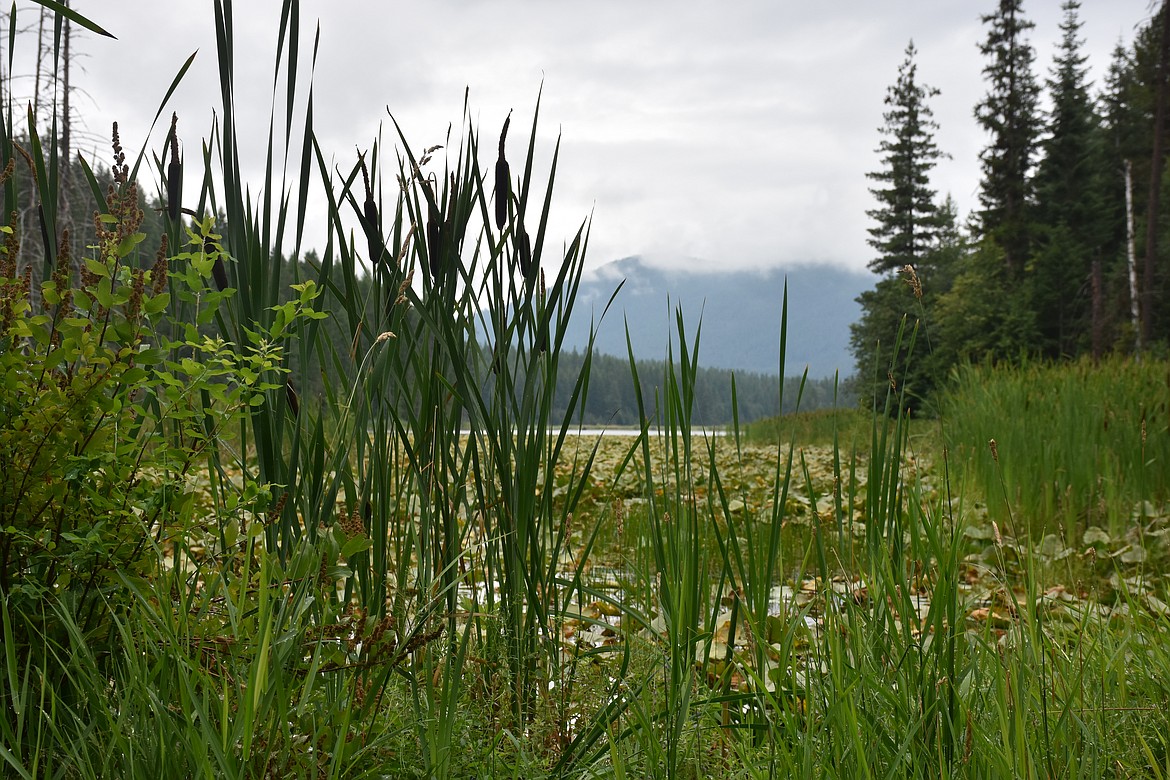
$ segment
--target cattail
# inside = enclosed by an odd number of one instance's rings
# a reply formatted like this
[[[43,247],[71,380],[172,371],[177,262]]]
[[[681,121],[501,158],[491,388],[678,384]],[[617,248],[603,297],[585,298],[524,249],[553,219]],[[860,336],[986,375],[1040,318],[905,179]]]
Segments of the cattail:
[[[296,391],[290,378],[286,377],[285,385],[286,399],[289,407],[295,419],[299,418],[299,399]]]
[[[177,113],[173,113],[171,129],[168,138],[168,142],[170,150],[170,160],[167,171],[167,208],[171,219],[177,221],[181,213],[181,200],[183,171],[179,156],[177,133]]]
[[[533,279],[535,269],[532,260],[532,252],[529,234],[521,227],[517,237],[517,251],[521,273],[524,279],[530,282],[534,280]]]
[[[219,252],[214,243],[210,237],[205,237],[203,248],[204,255],[210,255],[214,253],[215,257],[212,269],[213,278],[218,290],[222,292],[229,287],[229,282],[225,265],[222,259],[222,252]]]
[[[365,198],[363,206],[364,226],[367,239],[369,258],[371,262],[376,263],[381,261],[383,250],[383,244],[381,240],[377,206],[373,194],[364,158],[364,153],[359,153],[359,163],[364,185]]]
[[[495,221],[498,229],[502,231],[507,220],[508,204],[510,193],[510,175],[509,166],[505,156],[505,141],[510,121],[510,111],[502,128],[499,144],[499,153],[495,168]]]

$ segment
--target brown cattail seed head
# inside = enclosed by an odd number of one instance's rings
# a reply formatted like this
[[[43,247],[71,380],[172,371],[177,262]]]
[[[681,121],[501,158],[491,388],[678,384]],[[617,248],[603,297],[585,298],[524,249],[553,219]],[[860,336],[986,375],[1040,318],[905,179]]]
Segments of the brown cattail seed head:
[[[530,282],[533,281],[533,275],[536,269],[533,265],[531,244],[529,234],[521,227],[517,240],[517,251],[521,273],[524,279]]]
[[[172,220],[178,220],[181,212],[181,200],[183,171],[179,155],[177,132],[177,113],[173,113],[171,126],[168,141],[170,152],[170,159],[167,172],[167,206],[169,215]]]
[[[989,440],[989,446],[994,462],[999,463],[999,457],[997,441],[993,438]]]
[[[381,240],[377,206],[373,195],[369,177],[364,158],[364,153],[359,152],[359,164],[364,186],[365,199],[363,205],[364,229],[367,239],[369,259],[372,263],[380,262],[383,254],[383,244]]]
[[[212,271],[213,278],[217,288],[221,292],[230,287],[225,265],[222,258],[222,252],[220,252],[210,237],[204,238],[203,251],[205,255],[215,255]]]
[[[507,217],[510,194],[510,175],[509,166],[505,156],[505,142],[510,120],[510,111],[502,128],[499,144],[499,153],[495,168],[495,220],[497,229],[503,230]]]

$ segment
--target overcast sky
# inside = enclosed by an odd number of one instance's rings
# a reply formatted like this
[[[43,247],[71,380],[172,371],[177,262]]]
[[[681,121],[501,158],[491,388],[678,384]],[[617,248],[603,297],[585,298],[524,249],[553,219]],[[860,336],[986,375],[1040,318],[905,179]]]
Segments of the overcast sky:
[[[994,9],[994,0],[879,0],[726,2],[599,0],[589,2],[306,0],[302,4],[302,57],[308,64],[315,24],[320,22],[320,48],[314,81],[316,125],[322,147],[343,170],[352,166],[356,147],[368,148],[380,131],[391,142],[390,109],[415,149],[443,142],[449,121],[459,125],[466,86],[474,120],[493,151],[503,119],[514,108],[508,151],[514,173],[520,168],[533,108],[543,81],[539,143],[547,155],[560,131],[562,148],[555,189],[552,236],[564,240],[592,212],[591,267],[636,253],[662,264],[767,267],[826,262],[861,270],[870,258],[865,210],[874,206],[864,173],[877,169],[883,101],[911,38],[918,48],[919,79],[942,90],[931,103],[938,123],[937,144],[953,158],[938,164],[934,187],[955,197],[964,216],[976,204],[980,151],[987,141],[973,119],[973,106],[983,95],[980,15]],[[219,99],[212,2],[74,0],[73,5],[119,38],[111,42],[88,34],[75,45],[85,56],[73,81],[86,92],[79,106],[104,161],[110,121],[119,120],[124,145],[131,154],[140,149],[157,105],[185,58],[198,49],[196,61],[172,100],[188,160],[196,159]],[[253,142],[244,147],[246,168],[258,186],[271,97],[279,1],[247,0],[236,3],[237,111]],[[1129,41],[1151,12],[1150,0],[1085,0],[1080,13],[1092,80],[1100,87],[1115,44]],[[1059,0],[1026,0],[1039,78],[1048,76],[1062,16]],[[167,128],[164,119],[149,139],[151,149],[161,150]],[[18,0],[26,23],[32,21],[34,5]],[[306,240],[322,244],[323,233],[310,227]]]

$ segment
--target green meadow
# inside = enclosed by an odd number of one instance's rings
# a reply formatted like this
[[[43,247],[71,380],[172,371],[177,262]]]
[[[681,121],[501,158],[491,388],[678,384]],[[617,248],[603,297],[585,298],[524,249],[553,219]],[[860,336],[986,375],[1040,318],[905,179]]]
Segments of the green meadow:
[[[109,174],[79,164],[99,217],[84,256],[74,256],[57,229],[64,160],[6,105],[2,133],[6,214],[16,210],[15,168],[33,172],[43,228],[5,223],[0,267],[0,775],[25,778],[186,777],[922,777],[1170,778],[1170,363],[1156,358],[964,366],[949,376],[930,416],[919,416],[898,374],[864,404],[706,430],[692,423],[702,341],[679,311],[674,345],[653,377],[628,358],[642,425],[624,435],[581,434],[591,360],[562,366],[562,338],[587,259],[590,222],[568,237],[548,233],[559,141],[547,168],[537,168],[539,101],[482,135],[469,106],[444,149],[425,149],[400,125],[336,169],[305,118],[294,124],[292,107],[311,87],[295,81],[299,14],[283,17],[277,68],[289,91],[274,102],[268,158],[288,156],[291,175],[244,182],[232,104],[232,15],[215,3],[223,96],[217,135],[180,160],[175,124],[164,146],[127,158],[116,135]],[[328,243],[306,265],[301,244],[305,191],[325,194]],[[167,193],[162,247],[146,245],[139,191]],[[908,317],[892,354],[927,357],[927,335]],[[201,183],[197,202],[177,203],[177,177]],[[26,245],[40,247],[35,268],[16,261]]]

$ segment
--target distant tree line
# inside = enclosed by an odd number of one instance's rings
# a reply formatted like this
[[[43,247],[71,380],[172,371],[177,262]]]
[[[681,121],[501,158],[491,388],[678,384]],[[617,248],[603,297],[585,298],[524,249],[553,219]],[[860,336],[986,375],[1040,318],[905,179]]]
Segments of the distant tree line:
[[[696,370],[693,385],[693,424],[707,426],[729,425],[733,420],[732,381],[735,385],[735,411],[742,423],[800,410],[804,411],[856,404],[855,398],[836,386],[834,379],[810,379],[804,382],[800,376],[783,378],[783,411],[780,396],[781,379],[777,376],[750,372],[734,372],[727,369],[701,367]],[[638,400],[628,359],[594,353],[590,362],[588,395],[583,408],[583,422],[592,425],[630,426],[639,424]],[[665,360],[638,360],[636,364],[646,414],[652,421],[663,397],[662,389],[667,379]],[[555,416],[563,416],[572,388],[572,383],[585,359],[585,354],[575,350],[561,355]]]
[[[869,174],[876,205],[871,211],[871,269],[880,277],[874,289],[859,297],[863,313],[850,335],[861,396],[883,398],[882,385],[899,382],[920,405],[944,383],[952,367],[966,361],[1017,362],[1024,358],[1054,360],[1120,353],[1164,353],[1170,334],[1170,310],[1164,305],[1170,276],[1170,222],[1164,213],[1166,109],[1170,63],[1170,22],[1165,1],[1140,28],[1131,46],[1117,45],[1104,83],[1097,88],[1088,81],[1077,1],[1065,0],[1059,47],[1042,84],[1038,79],[1022,0],[999,0],[994,11],[982,17],[987,35],[980,47],[988,91],[973,109],[989,140],[983,152],[979,207],[963,225],[950,196],[940,198],[930,183],[931,171],[945,153],[937,147],[930,101],[939,92],[919,79],[913,42],[887,94],[878,170]]]

